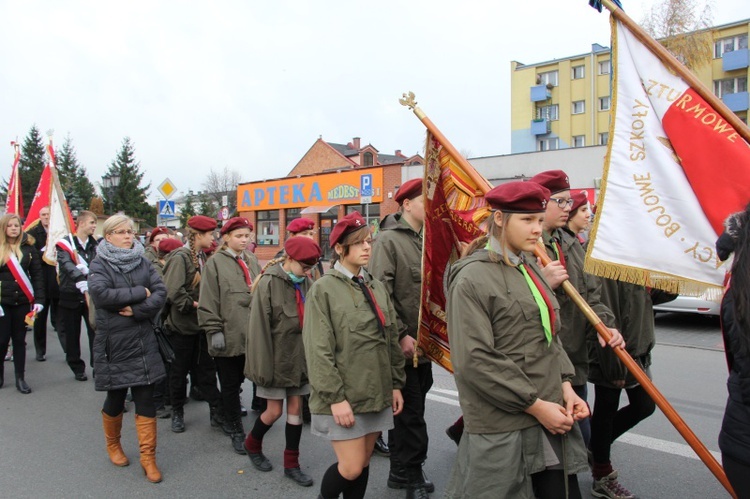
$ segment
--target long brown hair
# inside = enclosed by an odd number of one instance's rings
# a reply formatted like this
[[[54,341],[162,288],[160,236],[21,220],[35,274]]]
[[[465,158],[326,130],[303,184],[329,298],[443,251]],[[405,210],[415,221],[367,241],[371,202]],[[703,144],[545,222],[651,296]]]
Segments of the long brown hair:
[[[748,204],[744,211],[735,215],[734,225],[728,231],[734,240],[734,258],[731,270],[731,287],[733,298],[733,309],[740,334],[740,343],[745,353],[750,352],[750,310],[747,309],[750,302],[750,204]]]
[[[332,268],[337,261],[349,254],[350,248],[353,245],[361,242],[371,235],[371,229],[369,225],[366,225],[356,230],[351,232],[342,238],[342,239],[339,243],[343,249],[341,256],[334,250],[330,263]]]
[[[0,264],[6,264],[10,258],[10,254],[14,254],[20,260],[22,256],[20,247],[23,240],[24,234],[22,228],[22,223],[20,217],[14,213],[12,214],[7,214],[0,218]],[[7,228],[11,220],[15,219],[18,221],[20,230],[19,235],[14,242],[8,241],[6,233]],[[31,236],[26,236],[30,238],[29,241],[32,245],[34,240]]]
[[[269,260],[263,267],[260,273],[253,283],[251,288],[251,292],[255,291],[261,279],[265,273],[267,269],[277,264],[285,262],[288,257],[285,252],[282,256]]]

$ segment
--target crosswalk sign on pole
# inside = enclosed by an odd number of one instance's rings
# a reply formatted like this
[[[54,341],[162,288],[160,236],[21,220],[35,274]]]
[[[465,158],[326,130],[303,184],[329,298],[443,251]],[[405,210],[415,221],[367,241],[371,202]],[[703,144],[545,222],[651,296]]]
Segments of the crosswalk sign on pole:
[[[175,202],[166,200],[159,200],[159,217],[176,217],[175,210]]]

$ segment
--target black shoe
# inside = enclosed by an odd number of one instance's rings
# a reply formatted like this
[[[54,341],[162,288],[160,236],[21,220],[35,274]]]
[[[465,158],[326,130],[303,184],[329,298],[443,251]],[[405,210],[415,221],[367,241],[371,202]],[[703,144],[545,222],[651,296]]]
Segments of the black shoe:
[[[389,476],[387,482],[387,487],[394,489],[407,489],[409,486],[409,479],[406,470],[402,468],[398,469],[390,469]],[[434,483],[429,480],[424,473],[424,471],[421,471],[421,479],[424,484],[425,490],[429,493],[433,493],[435,489]]]
[[[377,439],[375,443],[374,450],[377,454],[388,457],[390,455],[390,451],[389,447],[385,442],[381,434]]]
[[[241,415],[242,417],[246,417],[248,414],[248,409],[243,406],[241,406]]]
[[[244,442],[246,437],[243,426],[241,420],[235,420],[232,425],[230,436],[233,448],[236,453],[242,455],[246,455],[247,453],[244,446]]]
[[[41,362],[42,362],[46,361],[46,357],[45,354],[37,354],[36,357],[36,361]]]
[[[460,442],[463,432],[455,427],[454,425],[448,427],[445,431],[446,435],[458,445],[460,444]]]
[[[80,381],[87,381],[88,379],[88,378],[85,372],[81,372],[79,373],[75,373],[75,380]]]
[[[251,462],[256,469],[260,471],[267,472],[272,471],[273,467],[270,461],[266,457],[263,453],[254,453],[246,452]],[[244,447],[244,441],[243,446],[246,451],[247,451],[247,447]]]
[[[304,487],[308,487],[313,485],[313,480],[310,476],[306,474],[298,467],[294,468],[284,468],[284,475],[291,479],[299,485]]]
[[[16,387],[19,392],[23,394],[28,394],[32,392],[31,388],[28,385],[23,378],[19,377],[20,378],[16,378]]]
[[[184,411],[181,409],[173,409],[172,414],[171,428],[172,432],[181,433],[185,431],[184,416]]]
[[[427,491],[424,483],[415,483],[409,485],[407,489],[406,495],[406,499],[429,499],[429,494]]]

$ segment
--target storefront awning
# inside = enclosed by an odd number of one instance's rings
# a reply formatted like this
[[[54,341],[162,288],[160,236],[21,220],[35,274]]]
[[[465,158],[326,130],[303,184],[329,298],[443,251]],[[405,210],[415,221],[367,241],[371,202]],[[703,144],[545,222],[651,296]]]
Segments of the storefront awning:
[[[300,213],[304,215],[308,214],[325,213],[333,208],[339,205],[330,205],[328,206],[310,206],[302,209]]]

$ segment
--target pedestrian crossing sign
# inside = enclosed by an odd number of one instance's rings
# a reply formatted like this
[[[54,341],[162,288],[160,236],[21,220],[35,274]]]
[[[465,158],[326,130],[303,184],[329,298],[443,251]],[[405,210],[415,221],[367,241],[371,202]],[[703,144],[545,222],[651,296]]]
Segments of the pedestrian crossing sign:
[[[176,217],[175,210],[175,202],[166,200],[159,200],[159,217]]]

